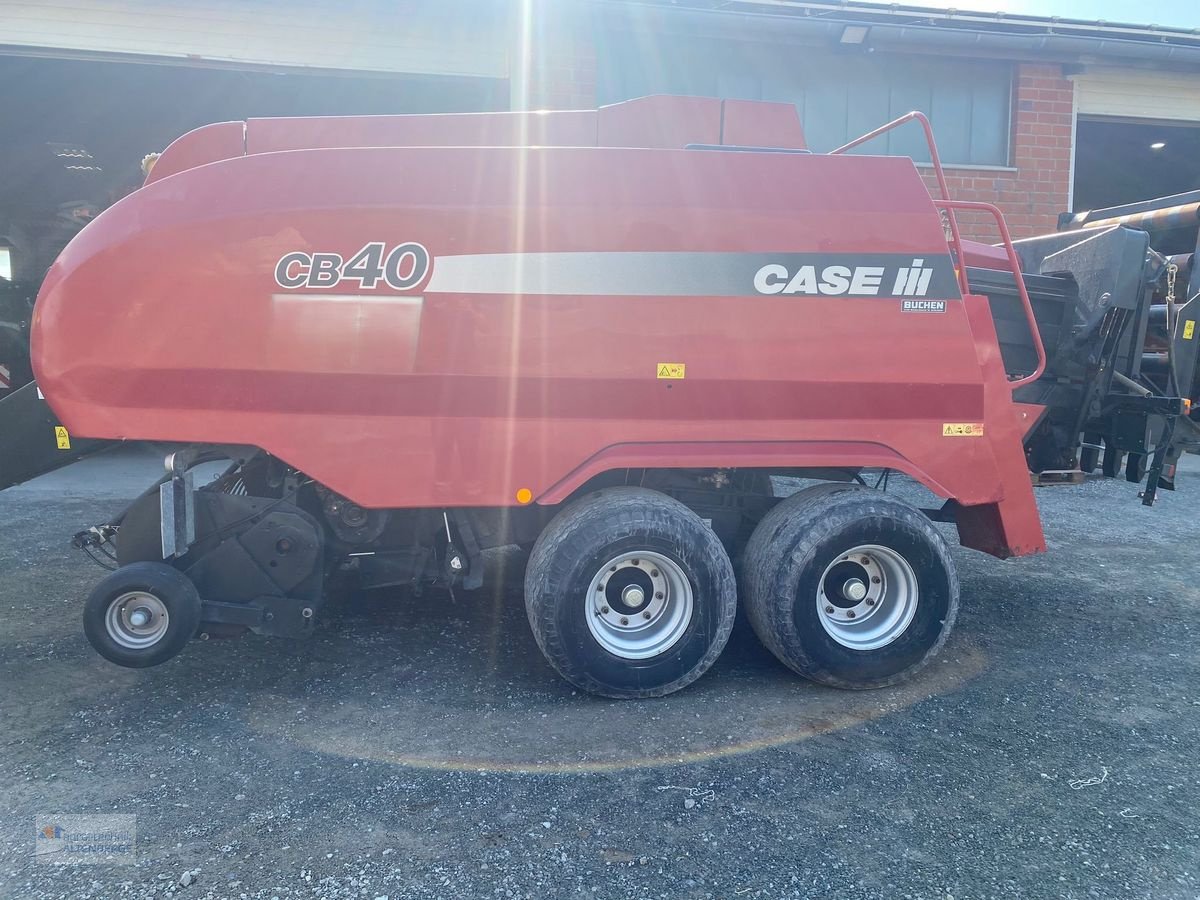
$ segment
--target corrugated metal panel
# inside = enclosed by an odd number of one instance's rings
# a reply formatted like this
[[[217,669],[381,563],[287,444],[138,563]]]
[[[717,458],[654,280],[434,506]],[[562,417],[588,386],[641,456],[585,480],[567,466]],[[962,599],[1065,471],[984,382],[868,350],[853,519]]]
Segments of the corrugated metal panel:
[[[624,32],[602,32],[598,79],[599,101],[612,102],[653,93],[672,93],[795,103],[811,148],[825,152],[916,108],[930,115],[942,159],[946,164],[1004,166],[1008,164],[1012,65],[1004,62],[882,54],[841,54],[752,41],[678,37],[671,34],[632,37]],[[921,130],[913,126],[891,132],[861,152],[907,155],[920,162],[928,162],[929,152]]]
[[[1192,121],[1200,121],[1200,74],[1096,68],[1074,78],[1078,114],[1087,115]]]
[[[0,0],[0,47],[55,50],[75,54],[121,54],[167,58],[212,60],[224,63],[507,78],[508,25],[505,5],[497,0],[448,3],[431,0],[359,0],[353,3],[316,2],[312,0],[38,0]]]

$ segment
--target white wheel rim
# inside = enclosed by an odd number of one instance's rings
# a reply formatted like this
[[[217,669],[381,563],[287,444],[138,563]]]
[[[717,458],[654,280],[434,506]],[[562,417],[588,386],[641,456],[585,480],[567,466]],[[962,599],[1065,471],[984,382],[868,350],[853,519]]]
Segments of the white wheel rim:
[[[105,617],[105,627],[110,638],[119,645],[127,649],[146,649],[160,641],[165,635],[169,626],[169,612],[161,600],[152,594],[141,591],[133,591],[119,596],[108,607]]]
[[[841,645],[854,650],[867,651],[879,649],[897,640],[911,624],[919,603],[919,588],[914,570],[904,557],[893,549],[877,545],[860,545],[840,555],[826,567],[821,577],[815,599],[819,621],[827,634]]]
[[[608,652],[623,659],[646,659],[666,652],[680,640],[691,623],[694,607],[693,593],[689,579],[679,565],[663,555],[647,551],[631,551],[610,559],[592,578],[585,599],[585,616],[591,636]]]

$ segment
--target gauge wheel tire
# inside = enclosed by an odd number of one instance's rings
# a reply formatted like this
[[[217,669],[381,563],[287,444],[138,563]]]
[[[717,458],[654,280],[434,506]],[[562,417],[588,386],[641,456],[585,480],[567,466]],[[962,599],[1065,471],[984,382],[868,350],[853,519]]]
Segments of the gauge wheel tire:
[[[526,610],[535,639],[549,663],[566,681],[590,693],[617,699],[660,697],[678,691],[698,679],[717,659],[728,640],[735,619],[737,591],[732,563],[720,540],[691,509],[668,496],[648,489],[623,487],[603,490],[581,498],[554,518],[539,537],[528,562],[525,581]]]
[[[899,683],[915,675],[939,652],[952,629],[959,607],[959,583],[947,543],[922,512],[892,497],[865,489],[801,491],[776,506],[760,523],[747,548],[743,600],[752,627],[764,645],[787,667],[816,682],[844,689],[872,689]]]
[[[160,664],[176,656],[195,635],[200,624],[202,603],[194,584],[186,575],[160,562],[136,562],[117,569],[99,583],[86,600],[83,617],[85,635],[95,650],[107,660],[123,667],[142,668]]]

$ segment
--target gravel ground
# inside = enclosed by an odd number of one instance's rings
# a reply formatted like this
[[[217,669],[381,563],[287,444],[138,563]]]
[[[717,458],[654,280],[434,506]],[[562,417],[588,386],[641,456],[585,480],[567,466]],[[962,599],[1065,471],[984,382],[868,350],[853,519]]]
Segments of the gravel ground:
[[[660,701],[606,702],[573,692],[539,657],[523,615],[517,559],[501,554],[491,560],[499,588],[472,594],[381,595],[336,609],[308,643],[256,637],[194,645],[159,669],[129,672],[104,663],[87,647],[79,625],[81,599],[101,573],[68,546],[70,534],[109,515],[156,473],[152,455],[132,452],[75,467],[0,497],[0,897],[362,898],[533,897],[573,898],[1194,898],[1200,895],[1200,782],[1194,752],[1200,732],[1196,622],[1200,469],[1189,464],[1178,492],[1147,511],[1130,484],[1104,481],[1038,491],[1051,549],[1044,557],[1004,562],[956,549],[964,596],[958,628],[940,659],[910,686],[868,693],[841,693],[802,682],[773,661],[741,622],[720,662],[693,687]],[[137,815],[137,864],[56,866],[33,860],[35,816],[97,813]]]

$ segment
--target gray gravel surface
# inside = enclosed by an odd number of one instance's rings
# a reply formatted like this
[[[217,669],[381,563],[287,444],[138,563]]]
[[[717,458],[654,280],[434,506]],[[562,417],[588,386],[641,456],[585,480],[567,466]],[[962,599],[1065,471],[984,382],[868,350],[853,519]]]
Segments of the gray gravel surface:
[[[79,626],[81,600],[101,573],[67,546],[72,533],[107,516],[155,474],[152,458],[134,451],[0,495],[0,897],[364,898],[537,897],[564,898],[1192,898],[1200,896],[1200,780],[1195,751],[1200,723],[1196,621],[1200,473],[1193,464],[1153,510],[1139,506],[1134,486],[1112,481],[1038,491],[1051,549],[1045,557],[1003,562],[956,548],[964,595],[959,625],[941,657],[911,685],[876,692],[843,693],[803,683],[768,656],[742,622],[715,668],[686,691],[658,701],[607,702],[576,693],[541,660],[524,618],[518,558],[501,553],[491,560],[499,587],[473,594],[379,595],[333,609],[314,639],[303,643],[255,637],[193,645],[163,668],[129,672],[104,663],[87,646]],[[135,813],[138,833],[137,865],[53,866],[33,861],[35,815]]]

